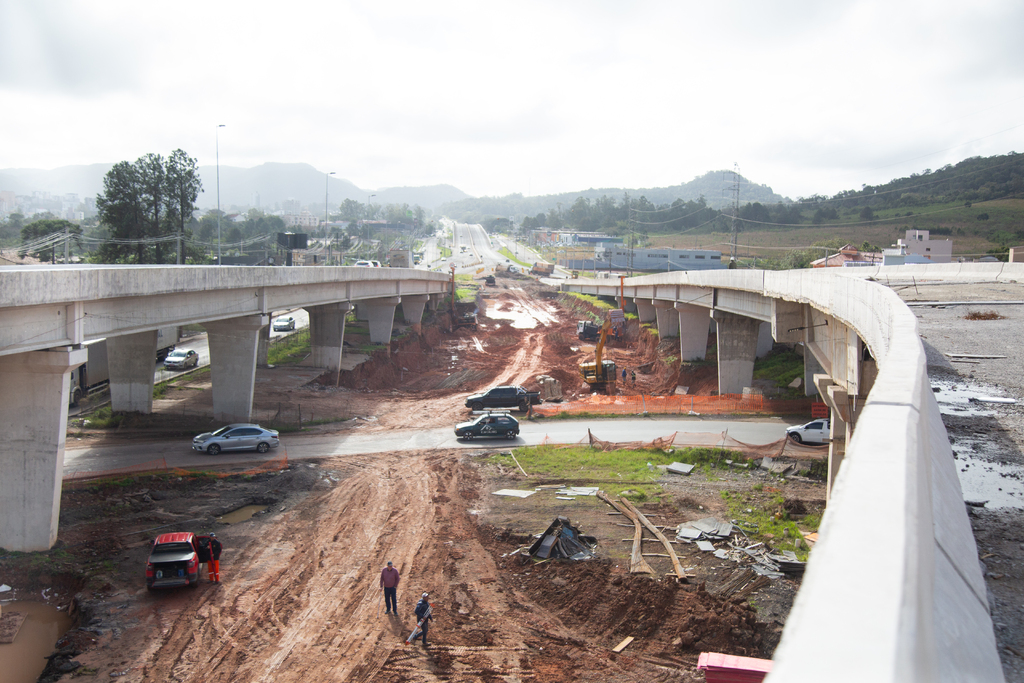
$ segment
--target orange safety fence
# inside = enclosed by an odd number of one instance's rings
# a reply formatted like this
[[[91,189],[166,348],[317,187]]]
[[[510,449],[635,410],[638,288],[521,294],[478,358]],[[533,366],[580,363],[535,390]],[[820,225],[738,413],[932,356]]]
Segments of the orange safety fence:
[[[280,457],[269,460],[247,470],[228,472],[214,472],[204,469],[193,470],[175,466],[170,468],[164,459],[154,460],[126,467],[95,471],[80,471],[72,473],[64,477],[62,482],[63,488],[74,488],[79,485],[101,479],[144,474],[168,473],[179,476],[189,476],[201,471],[204,476],[212,476],[218,478],[224,478],[232,476],[245,475],[249,476],[288,469],[288,457],[286,453]]]
[[[663,396],[614,396],[592,395],[583,400],[558,404],[546,403],[532,408],[533,415],[552,416],[559,414],[613,414],[618,415],[641,414],[732,414],[743,413],[779,415],[809,413],[816,402],[812,399],[770,399],[758,394],[731,394],[715,396],[679,395]]]

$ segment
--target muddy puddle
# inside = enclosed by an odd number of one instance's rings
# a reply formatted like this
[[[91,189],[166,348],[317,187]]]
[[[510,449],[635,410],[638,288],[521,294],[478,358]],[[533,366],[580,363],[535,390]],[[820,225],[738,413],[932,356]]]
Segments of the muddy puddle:
[[[249,505],[237,509],[216,518],[218,522],[226,524],[235,524],[246,521],[255,515],[267,509],[269,505]]]
[[[965,500],[973,502],[986,501],[986,508],[1015,508],[1024,509],[1024,468],[1018,465],[1001,463],[996,445],[986,438],[963,435],[958,435],[952,441],[952,449],[957,457],[956,468]],[[997,408],[1001,405],[1000,400],[1006,400],[1005,393],[1000,388],[956,382],[932,380],[931,385],[942,414],[960,417],[992,418],[997,416]]]
[[[7,615],[14,613],[20,613],[26,616],[13,643],[0,645],[0,677],[6,683],[34,683],[43,671],[47,662],[45,658],[53,652],[55,644],[71,627],[71,619],[66,612],[46,604],[24,601],[8,601],[0,603],[0,614]]]

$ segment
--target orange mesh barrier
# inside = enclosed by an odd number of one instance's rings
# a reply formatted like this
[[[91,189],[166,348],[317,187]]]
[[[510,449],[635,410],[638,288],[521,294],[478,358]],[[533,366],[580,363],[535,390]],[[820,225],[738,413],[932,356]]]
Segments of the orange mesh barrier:
[[[724,433],[690,432],[674,432],[671,436],[657,437],[650,441],[616,442],[603,440],[596,436],[588,429],[587,436],[574,443],[555,442],[546,435],[540,445],[559,447],[589,446],[603,451],[620,450],[633,450],[681,448],[706,448],[726,450],[740,453],[748,459],[757,459],[767,457],[782,457],[800,460],[816,460],[827,456],[827,446],[809,446],[805,444],[798,444],[787,438],[761,445],[742,442]]]
[[[768,399],[761,395],[730,394],[717,396],[674,395],[670,396],[616,396],[592,395],[580,401],[557,404],[546,403],[532,408],[534,415],[551,416],[562,413],[573,414],[585,413],[626,415],[631,414],[731,414],[748,413],[782,415],[787,414],[807,414],[815,401],[811,399],[779,400]]]
[[[76,472],[64,477],[62,482],[63,488],[74,488],[78,485],[103,479],[144,474],[149,474],[166,472],[180,476],[190,476],[200,472],[205,476],[220,478],[241,475],[249,476],[288,469],[288,457],[286,453],[280,457],[269,460],[254,467],[240,472],[213,472],[203,469],[187,469],[179,467],[168,467],[164,458],[126,467],[97,471]]]

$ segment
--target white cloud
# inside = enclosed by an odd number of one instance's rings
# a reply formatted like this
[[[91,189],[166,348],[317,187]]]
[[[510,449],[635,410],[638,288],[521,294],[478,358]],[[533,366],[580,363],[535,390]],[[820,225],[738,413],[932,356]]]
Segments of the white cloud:
[[[172,5],[121,1],[44,3],[14,0],[0,6],[0,63],[15,65],[0,74],[0,123],[10,134],[0,152],[0,166],[49,168],[72,163],[111,162],[182,147],[205,165],[214,162],[217,123],[222,165],[251,166],[267,161],[305,161],[366,187],[450,183],[472,194],[546,193],[607,186],[644,187],[670,185],[738,162],[744,175],[792,197],[859,187],[975,155],[1024,151],[1024,128],[1000,132],[1024,121],[1024,42],[1017,37],[1024,10],[1011,0],[914,2],[846,1],[828,3],[524,2],[507,5],[461,2],[180,2]]]

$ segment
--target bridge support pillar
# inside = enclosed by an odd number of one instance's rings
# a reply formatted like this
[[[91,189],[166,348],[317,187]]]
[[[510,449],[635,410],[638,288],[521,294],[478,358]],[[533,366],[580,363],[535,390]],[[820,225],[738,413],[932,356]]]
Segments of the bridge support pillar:
[[[154,372],[158,335],[156,330],[112,337],[107,338],[107,344],[111,407],[112,411],[125,412],[152,413],[153,400]]]
[[[657,316],[655,308],[651,300],[633,299],[637,309],[637,313],[640,323],[648,323],[656,321]]]
[[[210,350],[213,409],[215,420],[226,423],[247,422],[251,419],[258,341],[261,329],[269,324],[269,315],[253,315],[237,318],[206,323],[202,324],[207,329]]]
[[[682,361],[703,360],[706,356],[706,352],[710,328],[710,309],[705,307],[682,303],[676,303],[674,307],[678,314],[680,345],[680,357]]]
[[[0,424],[4,424],[4,437],[0,442],[0,545],[10,551],[30,552],[49,550],[57,537],[69,397],[69,372],[87,360],[87,350],[67,348],[0,356]]]
[[[444,297],[440,295],[432,294],[428,296],[427,308],[432,312],[436,312],[440,303],[443,298]]]
[[[827,403],[831,411],[828,468],[826,487],[826,503],[830,500],[835,480],[845,456],[847,440],[852,437],[852,427],[854,420],[851,402],[849,395],[843,388],[835,384],[830,376],[826,374],[816,374],[814,378],[814,382],[825,403]]]
[[[396,307],[402,301],[402,297],[388,297],[383,298],[361,301],[358,306],[359,313],[364,315],[369,324],[370,341],[373,343],[386,344],[390,342]]]
[[[271,327],[269,325],[260,329],[258,340],[257,357],[257,365],[265,367],[269,364],[269,351]]]
[[[624,312],[633,313],[637,313],[637,306],[634,299],[630,297],[622,297],[622,301],[620,303]]]
[[[401,302],[403,317],[406,323],[412,326],[415,332],[419,333],[424,309],[429,297],[428,295],[407,295],[401,297]]]
[[[812,352],[804,346],[804,392],[806,396],[813,396],[818,393],[818,389],[815,383],[815,376],[819,374],[825,374],[825,370]]]
[[[761,322],[758,334],[758,338],[756,354],[756,358],[760,359],[768,355],[774,347],[774,340],[772,334],[772,326],[770,322]]]
[[[761,321],[746,317],[717,310],[712,314],[717,326],[718,372],[719,378],[719,394],[739,394],[752,383],[754,364]]]
[[[680,322],[679,317],[674,307],[674,302],[668,301],[655,300],[654,305],[656,315],[659,338],[665,338],[678,337],[680,334]]]
[[[311,356],[314,366],[336,371],[340,370],[343,349],[346,315],[353,308],[349,302],[338,303],[306,307],[309,316]]]

